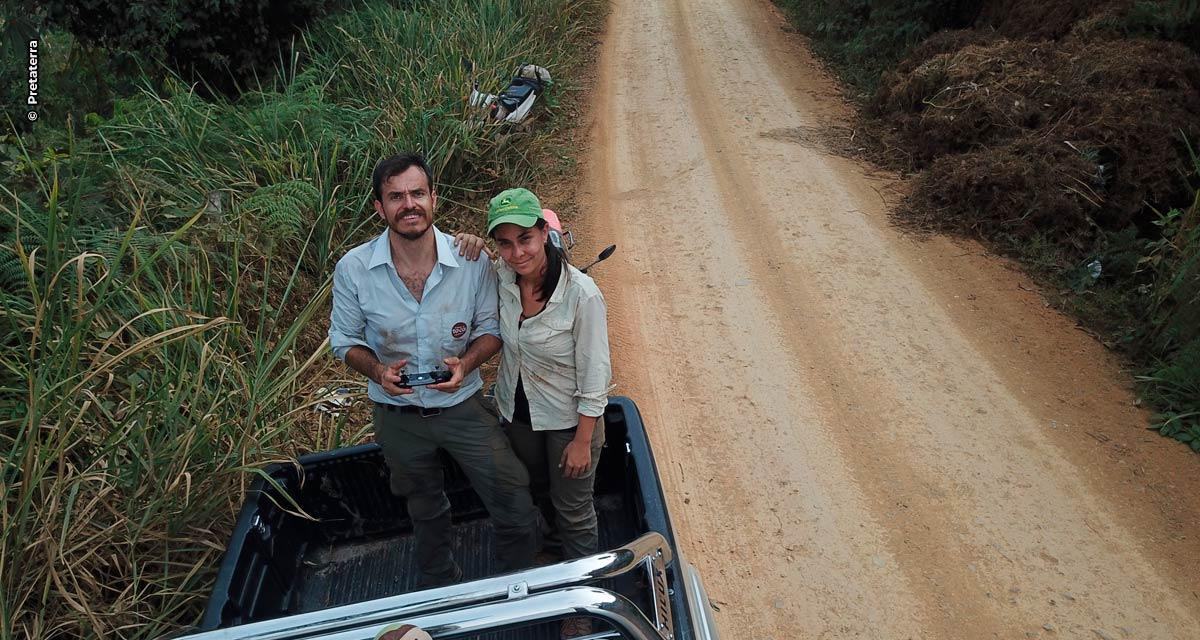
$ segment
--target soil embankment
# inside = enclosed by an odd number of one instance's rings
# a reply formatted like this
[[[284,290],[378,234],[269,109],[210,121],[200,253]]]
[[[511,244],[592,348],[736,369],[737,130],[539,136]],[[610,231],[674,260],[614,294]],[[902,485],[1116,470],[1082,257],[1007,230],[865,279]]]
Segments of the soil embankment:
[[[1192,453],[1150,432],[1123,375],[1103,347],[1047,307],[1030,282],[973,244],[941,239],[919,242],[890,227],[886,219],[904,184],[832,153],[821,142],[849,109],[770,6],[756,0],[615,0],[598,79],[587,192],[581,197],[582,256],[616,241],[619,254],[595,272],[608,297],[617,391],[638,401],[648,424],[685,554],[703,573],[727,638],[1016,638],[1020,637],[1189,638],[1200,625],[1200,545],[1187,534],[1200,526],[1200,480],[1170,470],[1192,468]]]

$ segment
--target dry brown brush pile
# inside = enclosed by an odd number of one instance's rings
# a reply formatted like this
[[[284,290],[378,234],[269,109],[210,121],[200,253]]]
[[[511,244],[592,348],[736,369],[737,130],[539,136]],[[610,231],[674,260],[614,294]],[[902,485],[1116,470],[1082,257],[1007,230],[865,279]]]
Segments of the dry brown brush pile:
[[[810,0],[774,0],[823,57],[864,101],[866,118],[858,133],[879,143],[866,146],[876,161],[914,175],[912,192],[897,216],[920,227],[970,234],[1021,260],[1052,293],[1051,299],[1113,345],[1122,346],[1139,372],[1139,392],[1158,410],[1153,427],[1200,452],[1200,154],[1200,0]]]
[[[869,106],[869,113],[887,125],[883,139],[891,157],[911,169],[921,170],[909,209],[924,212],[924,220],[946,227],[1027,237],[1039,232],[1081,244],[1101,230],[1119,230],[1133,224],[1143,228],[1151,223],[1151,207],[1163,209],[1188,198],[1188,188],[1176,168],[1189,164],[1184,138],[1200,140],[1200,56],[1178,44],[1147,40],[1011,40],[977,32],[946,32],[931,39],[898,72],[888,75]]]
[[[972,234],[1025,261],[1057,293],[1054,298],[1112,344],[1124,347],[1142,373],[1140,391],[1158,410],[1153,427],[1200,450],[1200,154],[1200,4],[1194,0],[1066,0],[1059,2],[981,0],[970,28],[940,31],[909,47],[905,58],[885,72],[866,105],[867,129],[880,141],[878,152],[885,163],[915,174],[913,191],[898,216],[922,227]]]

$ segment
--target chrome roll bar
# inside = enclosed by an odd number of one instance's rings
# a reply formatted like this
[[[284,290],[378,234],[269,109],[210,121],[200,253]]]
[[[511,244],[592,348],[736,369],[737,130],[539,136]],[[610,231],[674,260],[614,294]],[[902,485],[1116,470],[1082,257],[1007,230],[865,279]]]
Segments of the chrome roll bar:
[[[370,627],[381,628],[388,623],[407,620],[450,610],[493,603],[502,608],[512,606],[517,598],[532,599],[535,594],[620,575],[639,568],[663,567],[673,560],[672,551],[660,533],[650,532],[619,548],[570,561],[428,590],[414,592],[183,636],[176,640],[293,640],[342,637],[336,633]],[[650,638],[664,638],[671,634],[671,619],[657,619],[650,628],[657,627],[661,630]],[[455,610],[455,616],[471,614]]]
[[[436,639],[454,638],[576,615],[586,615],[602,619],[615,626],[622,636],[631,640],[658,640],[659,636],[653,626],[636,606],[623,596],[607,590],[594,587],[568,587],[563,589],[529,596],[515,601],[501,601],[461,609],[404,618],[404,622],[420,627]],[[312,640],[371,640],[389,624],[401,620],[392,620],[352,629],[315,636],[311,636]]]

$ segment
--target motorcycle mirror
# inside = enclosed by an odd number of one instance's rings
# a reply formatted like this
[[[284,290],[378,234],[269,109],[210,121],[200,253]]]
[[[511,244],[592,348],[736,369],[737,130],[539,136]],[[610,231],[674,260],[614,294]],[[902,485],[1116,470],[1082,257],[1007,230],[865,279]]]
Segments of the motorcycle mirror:
[[[580,269],[581,273],[586,273],[588,269],[600,262],[610,257],[616,250],[617,246],[614,244],[603,250],[595,260],[586,266]]]
[[[464,56],[460,56],[460,63],[464,70],[471,74],[474,70],[474,66],[473,61],[468,58]]]

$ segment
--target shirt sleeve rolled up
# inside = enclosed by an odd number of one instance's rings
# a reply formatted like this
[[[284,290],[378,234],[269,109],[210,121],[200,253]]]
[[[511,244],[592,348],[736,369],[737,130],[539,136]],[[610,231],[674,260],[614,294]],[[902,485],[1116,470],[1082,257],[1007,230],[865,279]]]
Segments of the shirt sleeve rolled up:
[[[480,263],[483,267],[480,271],[480,282],[476,295],[473,325],[469,340],[471,342],[484,335],[492,335],[500,339],[498,279],[495,269],[485,260],[481,259]]]
[[[335,266],[332,295],[333,300],[329,333],[330,346],[335,356],[344,362],[347,352],[354,346],[368,346],[364,336],[366,320],[358,300],[357,284],[349,272],[353,266],[343,259]]]

